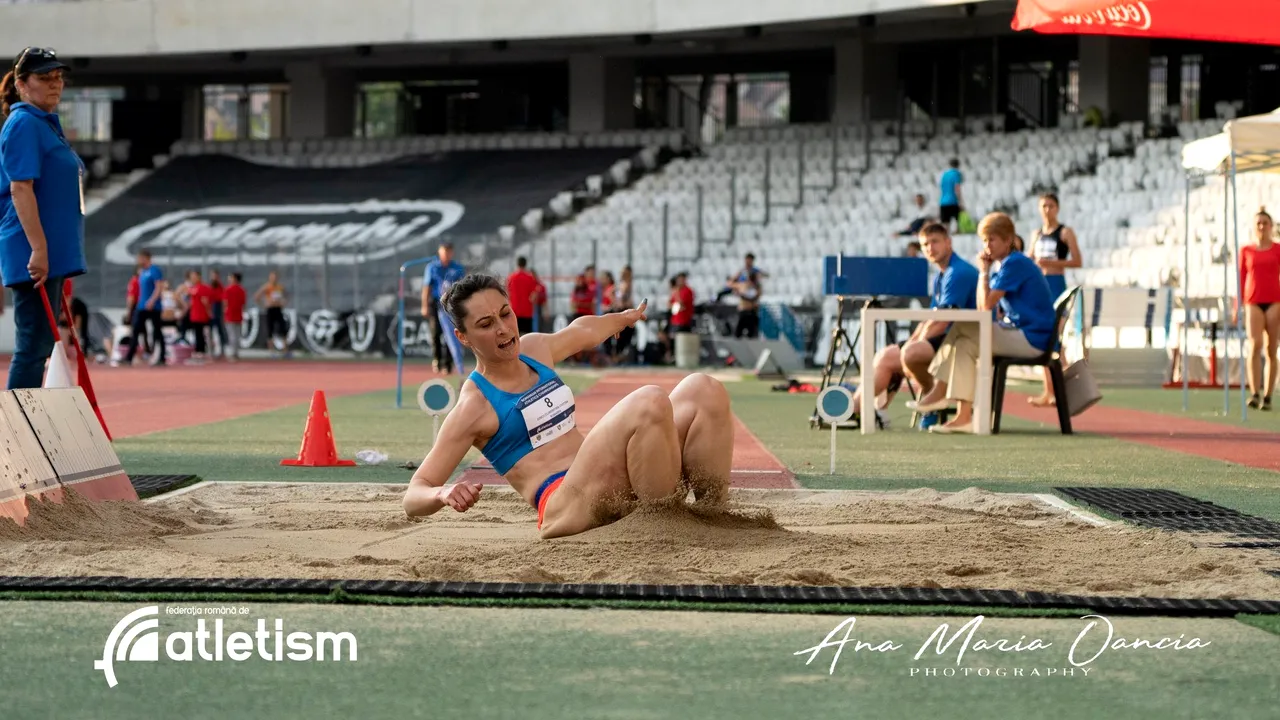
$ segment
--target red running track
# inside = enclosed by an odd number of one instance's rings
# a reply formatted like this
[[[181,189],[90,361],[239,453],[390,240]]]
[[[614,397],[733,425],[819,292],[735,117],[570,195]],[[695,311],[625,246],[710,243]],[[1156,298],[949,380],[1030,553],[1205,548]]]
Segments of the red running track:
[[[315,390],[323,390],[328,398],[384,390],[394,387],[395,365],[384,363],[267,361],[217,362],[198,366],[128,367],[90,366],[90,373],[101,411],[114,438],[122,438],[220,421],[309,402]],[[434,375],[428,370],[405,368],[405,384],[410,400],[418,384]]]

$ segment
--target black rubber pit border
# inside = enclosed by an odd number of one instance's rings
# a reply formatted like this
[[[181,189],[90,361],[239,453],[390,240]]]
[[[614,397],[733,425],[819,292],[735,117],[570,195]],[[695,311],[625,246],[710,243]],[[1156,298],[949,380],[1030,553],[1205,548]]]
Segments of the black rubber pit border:
[[[194,484],[200,481],[199,476],[186,474],[178,474],[176,475],[134,475],[129,477],[131,483],[140,499],[151,497],[162,494]]]
[[[1280,544],[1280,523],[1246,514],[1172,491],[1120,488],[1074,487],[1059,487],[1053,489],[1067,497],[1142,526],[1190,532],[1213,532],[1233,534],[1245,539],[1253,546],[1262,546],[1265,540]]]
[[[134,578],[119,576],[85,577],[34,577],[0,576],[0,591],[131,592],[306,594],[327,595],[339,590],[352,595],[431,599],[528,599],[590,601],[651,601],[714,603],[771,603],[797,606],[840,604],[952,605],[1046,609],[1080,609],[1122,614],[1197,616],[1230,616],[1241,613],[1280,614],[1280,600],[1192,599],[1058,595],[1050,593],[979,589],[877,588],[817,586],[683,585],[433,582],[259,578]]]
[[[1216,543],[1216,547],[1280,551],[1280,523],[1246,514],[1168,490],[1085,487],[1059,487],[1054,490],[1067,497],[1141,526],[1167,530],[1198,533],[1221,533],[1235,536],[1239,541]],[[1280,578],[1280,569],[1263,571]]]

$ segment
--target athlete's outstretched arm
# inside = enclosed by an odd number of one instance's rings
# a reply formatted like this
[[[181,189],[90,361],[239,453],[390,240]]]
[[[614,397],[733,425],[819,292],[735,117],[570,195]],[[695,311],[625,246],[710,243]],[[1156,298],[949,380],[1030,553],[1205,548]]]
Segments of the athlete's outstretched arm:
[[[579,353],[596,347],[609,338],[619,333],[624,329],[646,319],[647,298],[636,308],[620,312],[594,316],[587,316],[576,319],[562,330],[547,337],[553,362],[558,363]]]
[[[448,506],[459,512],[464,512],[478,501],[480,485],[468,482],[461,482],[445,487],[446,483],[474,443],[475,414],[462,406],[470,404],[460,402],[446,418],[434,445],[411,479],[403,503],[406,514],[412,518],[431,515]]]

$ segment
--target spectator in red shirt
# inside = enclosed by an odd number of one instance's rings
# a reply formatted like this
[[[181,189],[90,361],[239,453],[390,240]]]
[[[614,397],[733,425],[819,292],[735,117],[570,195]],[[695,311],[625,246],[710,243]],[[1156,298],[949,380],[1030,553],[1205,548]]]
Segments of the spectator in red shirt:
[[[237,272],[229,274],[230,283],[223,288],[224,317],[228,338],[224,352],[227,356],[229,362],[236,362],[239,356],[243,310],[247,302],[247,294],[242,284],[242,275]]]
[[[692,289],[687,286],[687,274],[682,272],[675,277],[675,285],[670,295],[671,318],[671,333],[693,332],[694,308],[695,297]]]
[[[535,316],[535,325],[538,326],[545,324],[543,317],[545,307],[547,300],[547,288],[539,279],[536,271],[530,269],[530,274],[533,278],[535,282],[535,291],[533,301]],[[538,330],[537,326],[534,330]]]
[[[140,289],[140,280],[141,268],[135,266],[134,272],[127,285],[126,298],[126,312],[123,319],[125,325],[132,327],[134,315],[139,303]],[[150,338],[146,333],[142,333],[143,338],[131,337],[129,342],[142,342],[144,350],[148,355],[151,351]]]
[[[603,288],[600,295],[600,314],[607,314],[618,311],[615,292],[616,288],[616,282],[613,275],[610,271],[604,271],[600,283]],[[603,346],[605,358],[611,361],[615,360],[617,349],[617,342],[615,337],[611,336],[604,341]]]
[[[598,304],[600,287],[597,278],[595,265],[587,265],[583,272],[583,276],[586,282],[586,290],[591,300],[591,305],[590,314],[599,314],[599,308]]]
[[[209,286],[212,292],[211,297],[211,307],[210,334],[211,340],[215,335],[218,340],[219,354],[225,356],[226,352],[227,336],[224,324],[225,320],[224,294],[224,285],[218,270],[211,270],[210,275]]]
[[[126,295],[127,307],[125,316],[128,323],[137,305],[140,292],[140,281],[139,276],[140,272],[139,268],[135,267],[135,271],[129,281],[127,287]]]
[[[203,282],[200,272],[195,269],[188,272],[186,298],[188,309],[186,318],[188,329],[195,331],[195,338],[194,357],[201,359],[207,354],[206,331],[212,318],[212,304],[213,292],[211,288]]]
[[[616,304],[616,282],[612,273],[608,271],[605,271],[602,278],[603,290],[600,298],[602,314],[613,312]]]
[[[574,287],[571,296],[571,303],[575,320],[581,317],[594,315],[595,299],[594,289],[584,273],[576,278]]]
[[[527,269],[527,259],[521,255],[516,261],[517,269],[507,277],[507,288],[510,306],[517,317],[518,331],[521,336],[534,332],[533,321],[538,282]]]

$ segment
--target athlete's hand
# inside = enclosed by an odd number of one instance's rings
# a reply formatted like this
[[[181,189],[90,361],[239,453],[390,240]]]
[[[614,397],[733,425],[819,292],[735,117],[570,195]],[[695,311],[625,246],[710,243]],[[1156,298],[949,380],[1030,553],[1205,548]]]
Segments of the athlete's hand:
[[[478,500],[481,490],[481,484],[466,481],[462,481],[442,488],[438,494],[441,501],[458,512],[464,512],[471,508]]]
[[[635,308],[626,310],[621,312],[628,326],[633,326],[638,322],[647,320],[647,297]]]
[[[626,323],[626,327],[634,327],[635,324],[641,321],[647,320],[647,316],[646,312],[647,306],[647,298],[645,298],[638,307],[620,312]],[[621,332],[620,331],[614,335],[614,339],[620,339]]]

